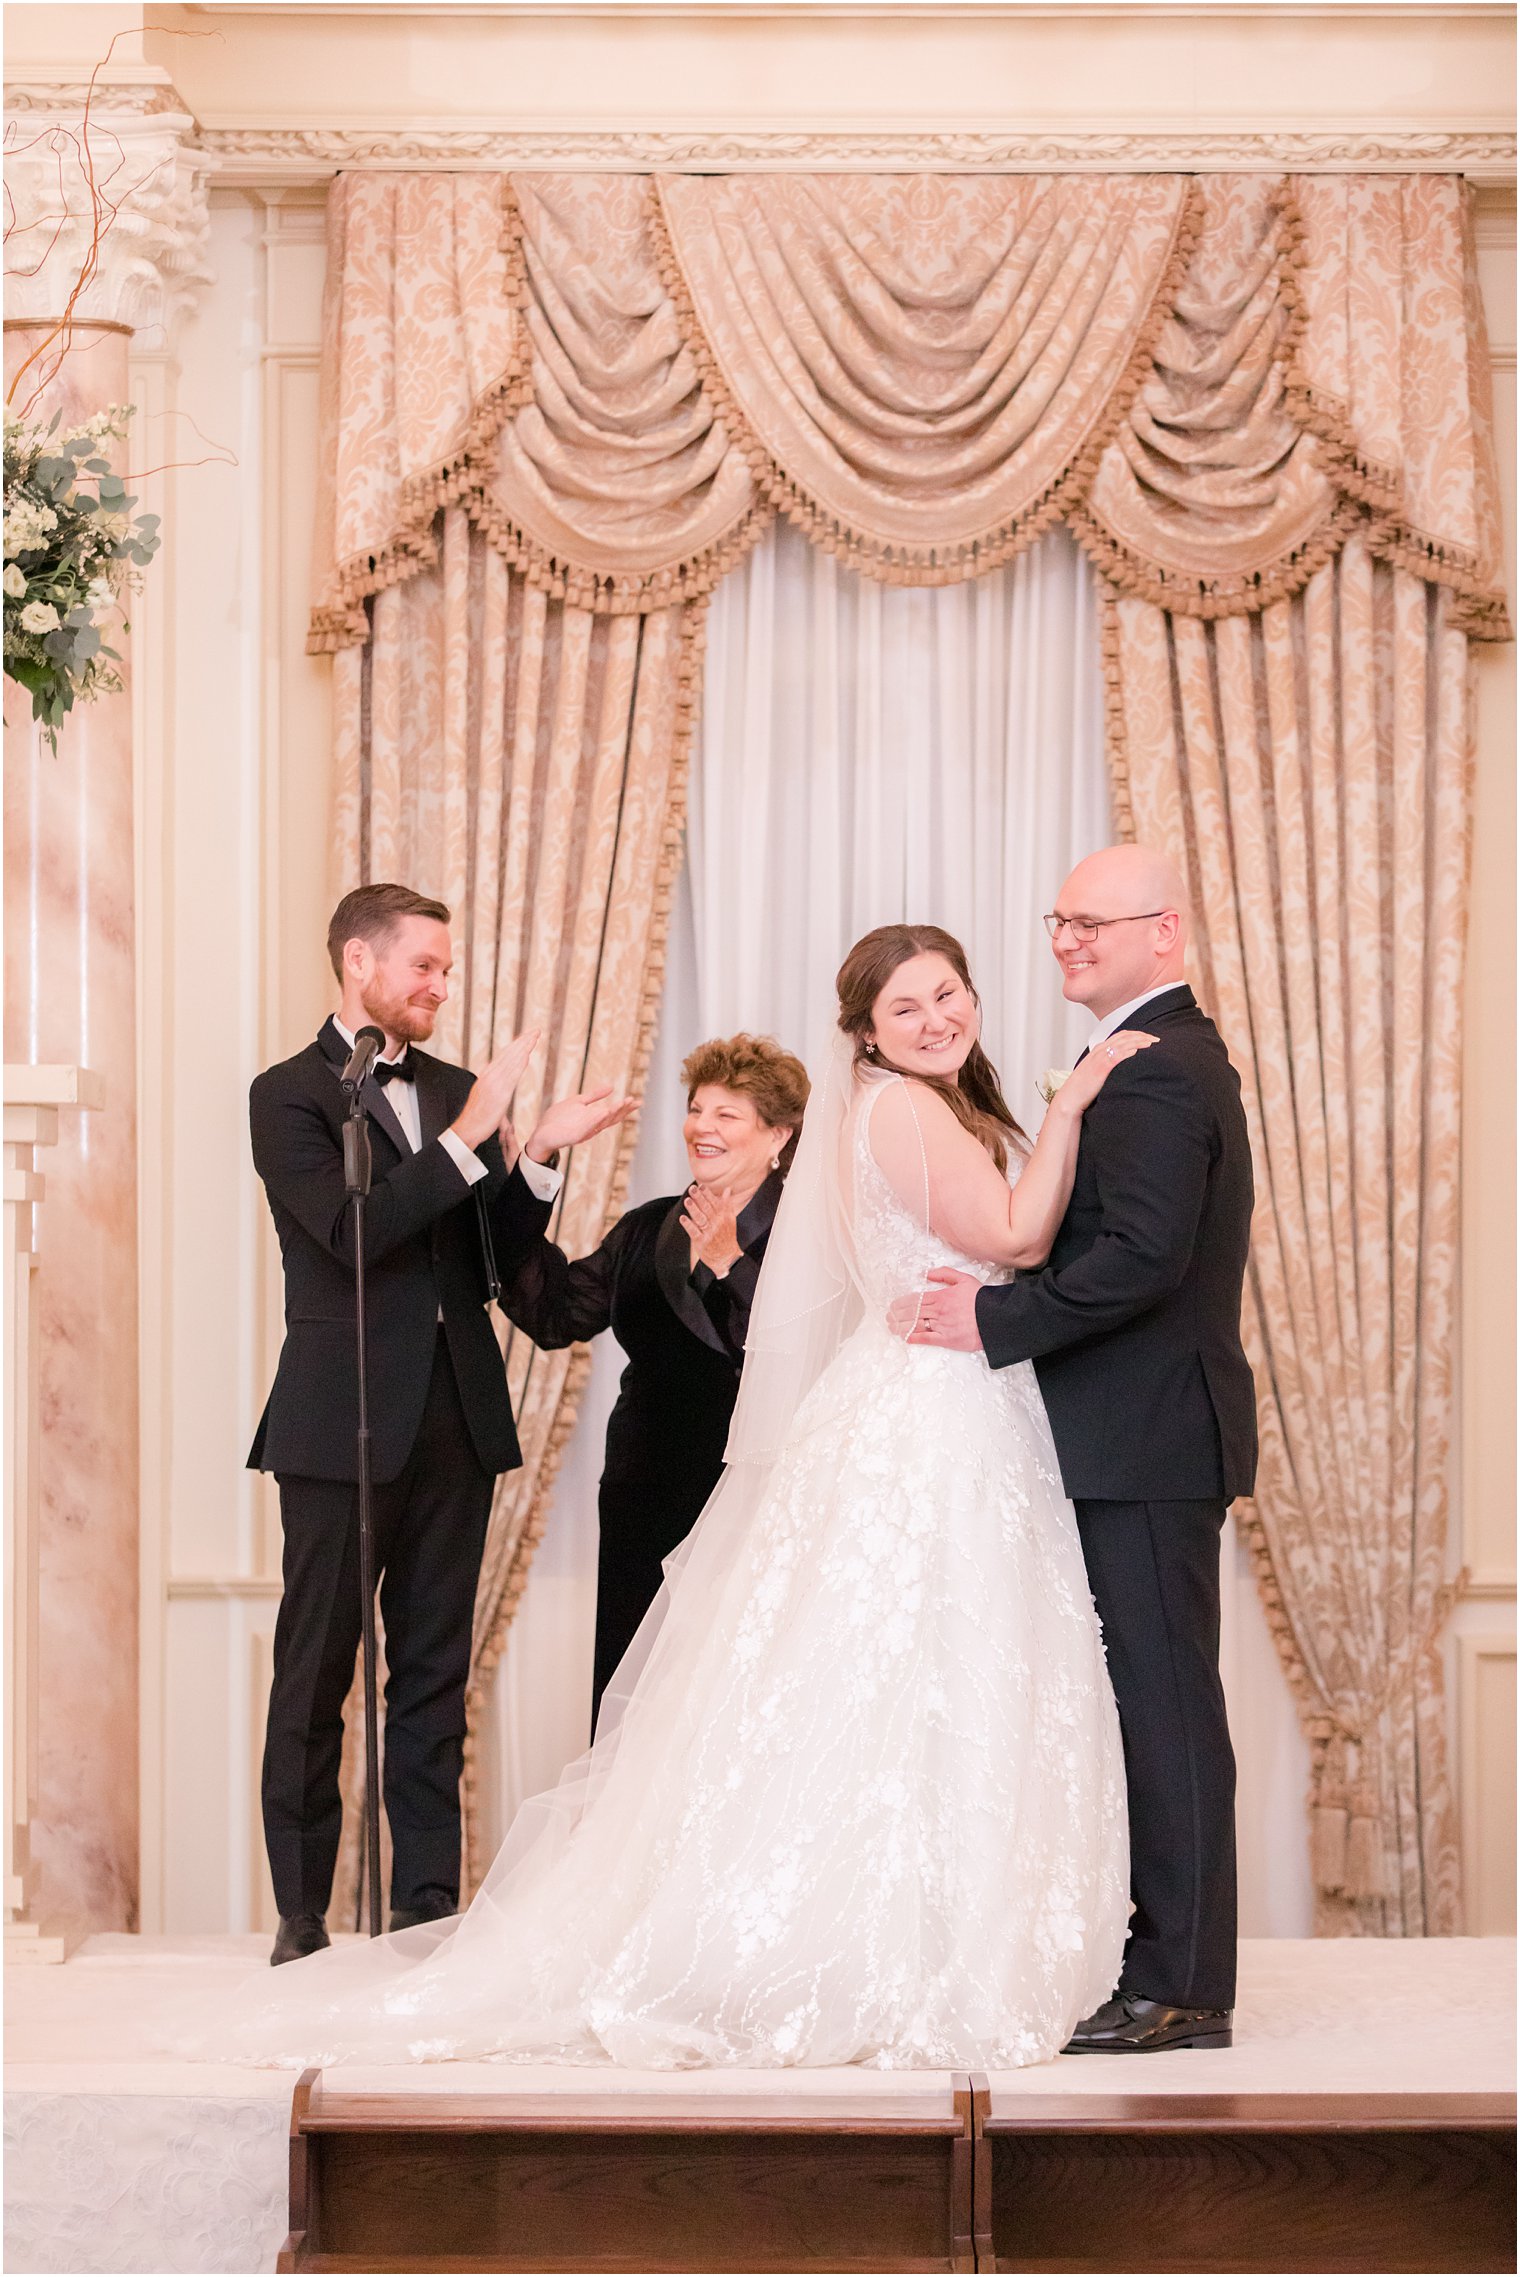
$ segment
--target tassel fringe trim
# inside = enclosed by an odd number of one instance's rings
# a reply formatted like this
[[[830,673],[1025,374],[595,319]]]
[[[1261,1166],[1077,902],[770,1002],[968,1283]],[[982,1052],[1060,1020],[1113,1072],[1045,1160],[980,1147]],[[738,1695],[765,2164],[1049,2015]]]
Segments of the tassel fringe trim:
[[[854,529],[803,487],[775,460],[754,432],[705,334],[672,238],[657,176],[649,177],[650,226],[660,278],[674,308],[679,328],[732,444],[742,452],[757,490],[825,552],[877,582],[921,587],[964,582],[1005,565],[1039,539],[1089,487],[1101,457],[1123,423],[1153,363],[1157,342],[1190,266],[1203,225],[1204,201],[1200,184],[1188,181],[1173,232],[1172,242],[1124,366],[1092,430],[1063,471],[1009,522],[969,540],[930,547],[888,543]]]
[[[1192,261],[1205,220],[1202,185],[1189,182],[1149,309],[1101,416],[1066,468],[1010,522],[973,539],[940,547],[887,544],[844,523],[779,466],[756,436],[706,338],[674,246],[656,175],[648,178],[649,225],[659,275],[716,416],[748,467],[757,496],[730,529],[698,552],[659,571],[610,573],[553,552],[513,519],[493,489],[492,464],[502,426],[533,398],[528,276],[521,218],[509,176],[501,181],[506,296],[517,314],[507,369],[477,401],[463,442],[445,461],[403,485],[394,533],[382,549],[346,560],[311,619],[308,650],[320,654],[368,641],[368,600],[437,562],[436,516],[443,506],[461,505],[502,557],[549,597],[600,613],[635,614],[704,600],[782,512],[823,550],[877,583],[951,585],[1002,567],[1063,519],[1115,592],[1203,620],[1254,613],[1297,593],[1361,528],[1373,554],[1453,592],[1452,625],[1475,639],[1511,638],[1505,596],[1480,580],[1474,556],[1408,526],[1398,474],[1358,452],[1346,407],[1311,384],[1301,362],[1308,315],[1302,283],[1307,231],[1288,183],[1277,192],[1277,276],[1284,323],[1278,356],[1288,407],[1301,431],[1316,436],[1336,495],[1325,520],[1284,559],[1248,576],[1200,580],[1135,554],[1093,511],[1086,497],[1100,460],[1131,411]]]

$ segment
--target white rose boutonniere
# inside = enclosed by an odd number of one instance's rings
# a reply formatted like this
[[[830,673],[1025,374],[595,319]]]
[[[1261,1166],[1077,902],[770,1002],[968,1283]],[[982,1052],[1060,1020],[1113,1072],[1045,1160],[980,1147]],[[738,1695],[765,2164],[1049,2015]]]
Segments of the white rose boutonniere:
[[[1036,1080],[1036,1087],[1042,1099],[1048,1107],[1056,1093],[1069,1078],[1073,1070],[1053,1067],[1045,1070]]]

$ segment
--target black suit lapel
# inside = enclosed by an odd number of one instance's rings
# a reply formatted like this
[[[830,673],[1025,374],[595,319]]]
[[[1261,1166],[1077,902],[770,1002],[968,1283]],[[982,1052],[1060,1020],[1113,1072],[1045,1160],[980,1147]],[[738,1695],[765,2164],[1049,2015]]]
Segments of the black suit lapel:
[[[1196,1012],[1198,1008],[1191,987],[1184,982],[1154,997],[1120,1022],[1121,1027],[1151,1033],[1156,1032],[1156,1023],[1179,1013]],[[1075,1065],[1079,1065],[1089,1056],[1093,1046],[1089,1045],[1079,1054]]]
[[[385,1087],[377,1083],[371,1075],[360,1087],[359,1097],[371,1119],[383,1130],[402,1158],[409,1156],[413,1151],[410,1141],[388,1101]]]
[[[1158,995],[1125,1020],[1124,1026],[1150,1033],[1169,1018],[1180,1014],[1197,1013],[1198,1009],[1196,999],[1189,985],[1181,982],[1173,989]]]
[[[662,1291],[673,1312],[698,1339],[727,1359],[731,1357],[690,1279],[690,1241],[680,1222],[684,1198],[675,1201],[663,1220],[656,1240],[655,1259],[656,1276]]]
[[[775,1219],[785,1182],[783,1172],[778,1169],[771,1172],[738,1216],[736,1230],[741,1247],[746,1254],[753,1255],[758,1244],[763,1248]]]
[[[415,1072],[422,1144],[426,1145],[437,1138],[452,1120],[448,1110],[446,1089],[439,1064],[428,1055],[417,1052],[413,1046],[409,1049]]]
[[[359,1097],[371,1119],[387,1137],[401,1159],[413,1151],[404,1131],[386,1099],[385,1089],[370,1077],[360,1086]],[[349,1051],[331,1016],[319,1032],[318,1043],[324,1057],[332,1068],[335,1080],[340,1079]],[[345,1115],[347,1104],[346,1093],[343,1097]]]

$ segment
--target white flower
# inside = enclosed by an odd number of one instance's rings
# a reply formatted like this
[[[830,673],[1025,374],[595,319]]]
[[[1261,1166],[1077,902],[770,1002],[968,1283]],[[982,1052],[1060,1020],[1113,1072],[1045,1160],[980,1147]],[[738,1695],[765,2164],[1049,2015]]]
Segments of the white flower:
[[[43,537],[56,526],[57,517],[53,509],[22,497],[6,508],[4,515],[4,551],[7,558],[35,548]]]
[[[22,610],[20,620],[23,629],[34,634],[46,634],[58,628],[60,621],[56,608],[46,602],[32,602]]]
[[[115,596],[109,583],[104,577],[97,577],[90,584],[84,597],[89,608],[98,615],[110,610],[115,604]]]
[[[95,415],[89,420],[50,439],[50,448],[60,450],[73,442],[88,441],[97,442],[124,431],[125,423],[131,414],[132,406],[112,406]]]
[[[1047,1106],[1053,1099],[1055,1094],[1068,1079],[1073,1070],[1053,1067],[1045,1070],[1036,1080],[1036,1088]]]
[[[27,590],[27,581],[24,573],[16,562],[7,562],[4,572],[4,592],[7,598],[23,598]]]

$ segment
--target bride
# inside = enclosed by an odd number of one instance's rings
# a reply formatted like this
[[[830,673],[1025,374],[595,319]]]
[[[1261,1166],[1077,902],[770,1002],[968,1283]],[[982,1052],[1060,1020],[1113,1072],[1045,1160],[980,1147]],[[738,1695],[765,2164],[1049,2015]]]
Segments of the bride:
[[[838,974],[839,1031],[828,1075],[816,1086],[758,1290],[726,1471],[607,1693],[594,1745],[551,1792],[526,1804],[465,1916],[292,1962],[240,1997],[219,2057],[278,2064],[486,2059],[652,2066],[1015,2067],[1049,2059],[1116,1983],[1129,1910],[1125,1790],[1118,1725],[1076,1531],[1031,1365],[991,1371],[982,1356],[908,1346],[888,1317],[942,1263],[990,1276],[1043,1260],[1070,1194],[1081,1114],[1115,1064],[1153,1039],[1122,1033],[1066,1080],[1030,1148],[978,1041],[979,1011],[961,945],[937,927],[885,926],[857,943]]]

